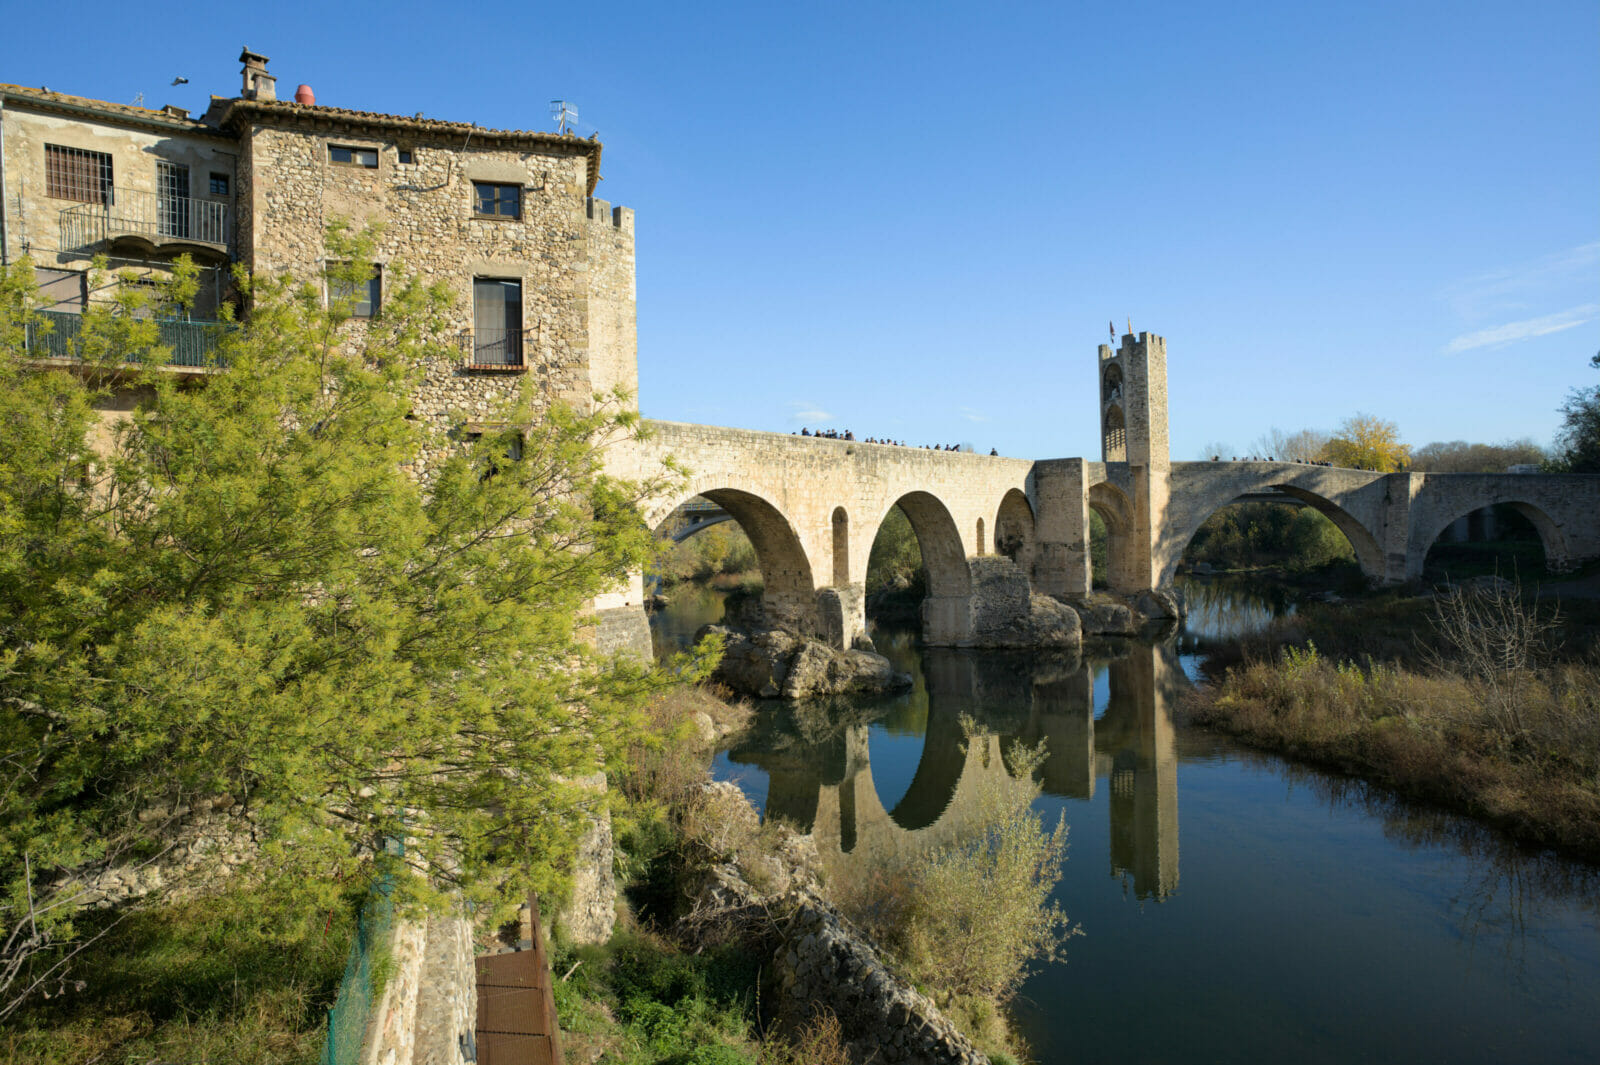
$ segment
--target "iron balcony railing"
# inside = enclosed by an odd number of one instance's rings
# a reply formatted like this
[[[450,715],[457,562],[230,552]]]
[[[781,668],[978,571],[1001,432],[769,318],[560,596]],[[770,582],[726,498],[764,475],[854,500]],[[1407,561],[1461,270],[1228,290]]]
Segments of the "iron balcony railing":
[[[130,235],[146,238],[153,243],[188,242],[210,245],[226,251],[232,243],[231,207],[228,203],[160,193],[113,187],[105,190],[103,202],[84,203],[63,209],[60,214],[61,246],[65,249],[91,248],[99,243]]]
[[[171,349],[166,364],[185,367],[206,367],[218,365],[215,352],[223,334],[236,327],[226,323],[155,318],[159,333],[158,344]],[[33,358],[81,359],[82,316],[76,313],[41,311],[28,322],[25,334],[26,350]],[[47,329],[41,323],[48,323]]]
[[[504,329],[483,329],[473,332],[462,333],[459,338],[465,366],[469,368],[495,371],[518,372],[526,369],[525,353],[531,348],[535,332]]]

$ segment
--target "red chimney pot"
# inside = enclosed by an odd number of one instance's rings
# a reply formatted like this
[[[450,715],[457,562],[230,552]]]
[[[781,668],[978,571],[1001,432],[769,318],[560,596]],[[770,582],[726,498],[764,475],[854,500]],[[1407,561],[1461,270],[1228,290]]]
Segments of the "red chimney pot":
[[[300,84],[297,88],[294,99],[299,104],[310,106],[316,104],[315,96],[311,86],[304,84]]]

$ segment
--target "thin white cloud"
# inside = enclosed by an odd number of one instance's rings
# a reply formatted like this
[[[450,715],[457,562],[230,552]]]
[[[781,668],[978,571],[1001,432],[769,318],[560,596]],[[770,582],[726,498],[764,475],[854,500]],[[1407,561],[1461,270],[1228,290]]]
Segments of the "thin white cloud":
[[[964,419],[973,422],[985,422],[989,421],[988,416],[972,408],[966,407],[960,408],[960,416]]]
[[[1456,314],[1469,323],[1531,307],[1530,297],[1536,299],[1539,293],[1578,282],[1589,282],[1600,269],[1600,242],[1592,242],[1554,253],[1516,266],[1466,279],[1445,288],[1441,295]]]
[[[789,418],[792,422],[830,422],[835,420],[835,416],[812,403],[800,402],[792,402],[788,405],[792,408]]]
[[[1518,341],[1562,331],[1582,325],[1593,319],[1600,310],[1600,304],[1590,303],[1545,316],[1516,321],[1458,336],[1443,349],[1448,353],[1458,353],[1482,347],[1496,347]]]

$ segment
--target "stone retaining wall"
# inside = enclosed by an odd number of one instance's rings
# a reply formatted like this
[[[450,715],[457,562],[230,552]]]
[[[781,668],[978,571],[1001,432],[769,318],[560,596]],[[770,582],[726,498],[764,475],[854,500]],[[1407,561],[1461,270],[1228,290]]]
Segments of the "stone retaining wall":
[[[362,1065],[467,1065],[477,1060],[473,1034],[476,1021],[476,976],[470,923],[459,918],[436,918],[424,921],[397,921],[392,927],[387,945],[390,974],[375,1009],[360,1059]]]
[[[932,1001],[894,976],[847,922],[817,901],[802,901],[794,911],[777,958],[780,984],[786,1002],[801,1009],[823,1005],[837,1015],[847,1035],[852,1060],[894,1065],[901,1062],[919,1065],[987,1065],[988,1060],[940,1011]]]

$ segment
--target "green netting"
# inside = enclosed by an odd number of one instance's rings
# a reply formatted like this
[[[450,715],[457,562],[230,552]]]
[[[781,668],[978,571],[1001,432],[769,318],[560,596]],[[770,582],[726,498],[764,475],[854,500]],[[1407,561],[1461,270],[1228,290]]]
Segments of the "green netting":
[[[358,916],[357,930],[345,971],[333,1006],[329,1009],[327,1033],[321,1065],[355,1065],[359,1060],[365,1034],[375,1007],[373,981],[375,961],[392,928],[393,910],[387,883],[376,888]]]

